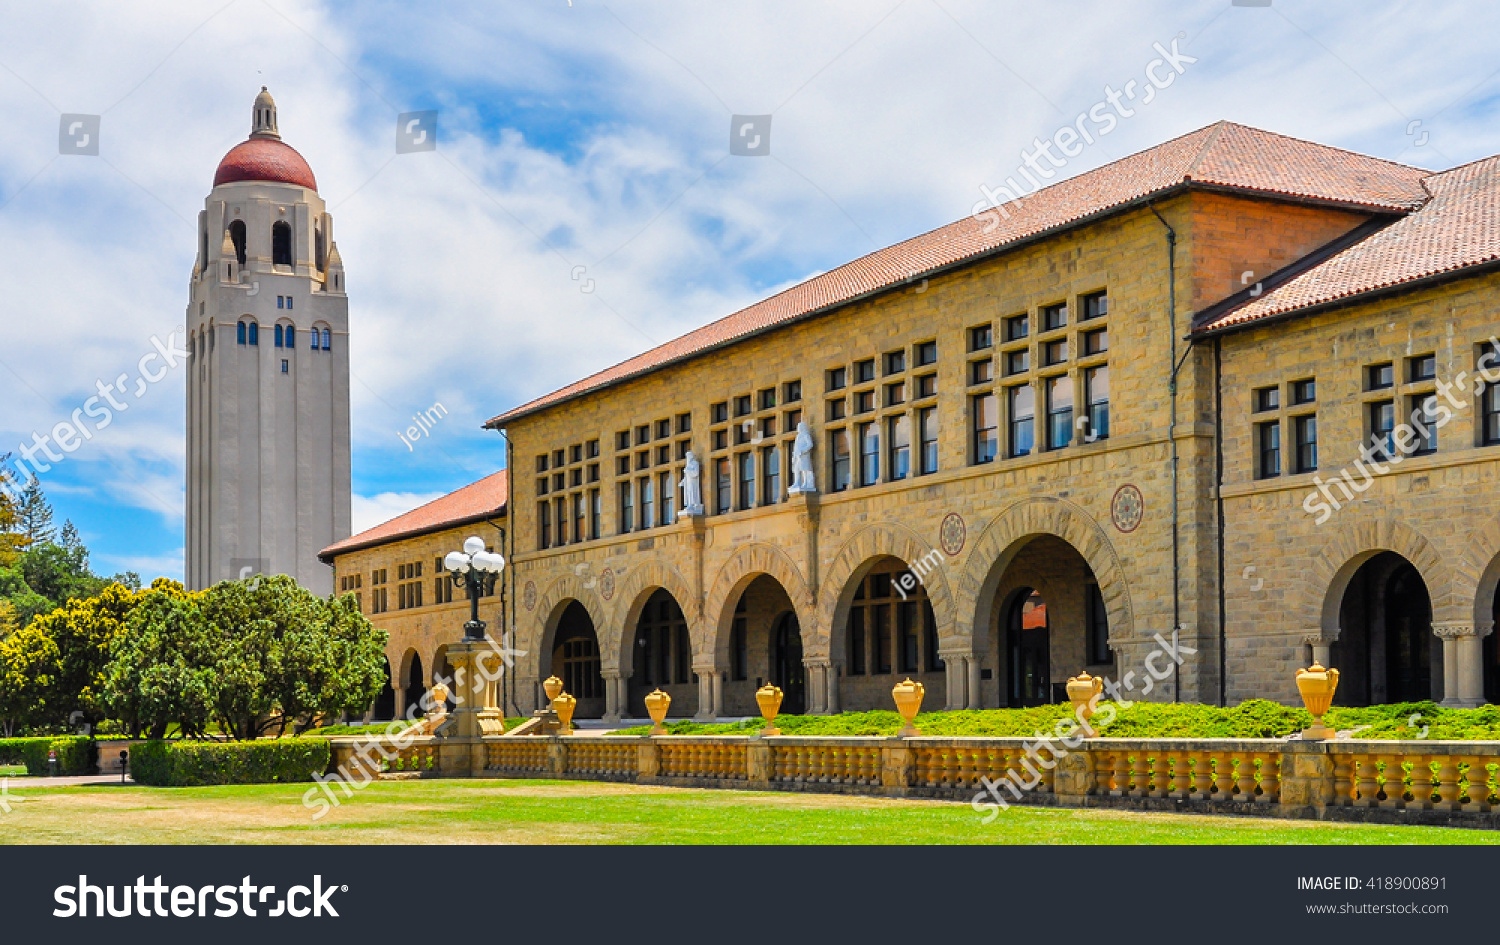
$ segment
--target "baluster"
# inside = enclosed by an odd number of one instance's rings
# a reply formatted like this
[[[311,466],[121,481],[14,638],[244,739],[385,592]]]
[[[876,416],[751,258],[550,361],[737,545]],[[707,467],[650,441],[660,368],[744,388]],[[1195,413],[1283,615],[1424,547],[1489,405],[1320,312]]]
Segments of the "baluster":
[[[1214,789],[1211,796],[1215,800],[1226,801],[1232,799],[1236,792],[1234,756],[1230,752],[1218,751],[1212,754],[1214,763],[1213,774]]]
[[[1192,780],[1189,794],[1193,799],[1205,800],[1211,797],[1213,790],[1211,766],[1211,753],[1200,750],[1192,753]]]
[[[1112,752],[1113,775],[1110,795],[1116,797],[1130,796],[1130,760],[1129,753],[1122,749],[1117,749]]]
[[[976,782],[975,767],[975,753],[966,746],[962,746],[957,749],[957,788],[966,790]]]
[[[1260,770],[1262,792],[1256,801],[1263,803],[1279,803],[1280,785],[1279,769],[1280,763],[1280,753],[1261,753],[1259,756],[1261,761]]]
[[[1257,779],[1253,754],[1241,752],[1235,752],[1234,757],[1237,772],[1235,801],[1248,802],[1254,800]]]
[[[1383,762],[1382,777],[1382,789],[1385,796],[1377,805],[1383,808],[1400,808],[1404,800],[1404,775],[1401,756],[1392,754],[1381,754],[1378,759]]]
[[[1354,802],[1357,807],[1375,807],[1378,803],[1379,775],[1376,757],[1372,754],[1362,754],[1357,756],[1357,779],[1356,788],[1358,797]]]
[[[1459,800],[1460,795],[1458,757],[1451,754],[1443,754],[1438,760],[1437,790],[1440,800],[1434,807],[1439,810],[1450,811],[1460,810],[1462,806]],[[1414,776],[1413,792],[1415,797],[1417,784]],[[1429,783],[1429,800],[1432,787]]]
[[[1432,767],[1433,757],[1424,755],[1411,755],[1407,758],[1412,762],[1412,781],[1411,790],[1412,800],[1405,805],[1408,809],[1423,810],[1433,808],[1434,780]],[[1458,792],[1458,773],[1455,760],[1453,775],[1455,799]],[[1443,769],[1440,768],[1439,781],[1443,778]]]
[[[1474,756],[1467,759],[1469,767],[1465,775],[1467,785],[1465,792],[1469,798],[1470,810],[1488,812],[1492,807],[1489,802],[1489,776],[1488,765],[1491,759],[1481,756]]]
[[[1148,755],[1149,777],[1149,789],[1146,796],[1157,798],[1165,797],[1167,792],[1167,775],[1169,766],[1167,760],[1167,753],[1159,750],[1151,750]]]
[[[1149,756],[1145,748],[1136,748],[1132,760],[1132,784],[1130,796],[1135,797],[1150,797],[1150,781]]]
[[[1334,755],[1334,806],[1351,806],[1354,802],[1357,791],[1357,781],[1353,756],[1346,754],[1340,753]]]

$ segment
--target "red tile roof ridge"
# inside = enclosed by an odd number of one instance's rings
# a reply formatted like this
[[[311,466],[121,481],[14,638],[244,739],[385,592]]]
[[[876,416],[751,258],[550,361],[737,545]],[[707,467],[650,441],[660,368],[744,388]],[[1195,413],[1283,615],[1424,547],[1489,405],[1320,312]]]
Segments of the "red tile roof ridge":
[[[425,534],[504,513],[509,493],[507,470],[503,469],[323,549],[318,557],[328,563],[335,556],[386,542]]]

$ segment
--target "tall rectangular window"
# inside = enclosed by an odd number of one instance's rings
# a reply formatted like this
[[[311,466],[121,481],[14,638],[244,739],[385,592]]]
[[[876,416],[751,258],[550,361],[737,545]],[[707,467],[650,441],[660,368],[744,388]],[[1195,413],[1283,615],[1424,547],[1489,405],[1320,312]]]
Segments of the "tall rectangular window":
[[[1089,584],[1087,590],[1087,633],[1088,661],[1090,665],[1107,664],[1114,660],[1108,645],[1108,625],[1107,614],[1101,591],[1097,584]]]
[[[649,528],[656,524],[655,515],[654,486],[651,476],[646,476],[638,480],[640,495],[640,522],[641,528]]]
[[[889,450],[888,469],[888,478],[892,481],[906,479],[910,472],[910,453],[911,443],[910,418],[907,414],[888,419],[889,430],[888,435]]]
[[[551,534],[550,501],[544,500],[538,503],[538,546],[542,551],[551,546]]]
[[[573,494],[572,500],[574,508],[574,520],[573,533],[575,542],[584,541],[587,535],[586,512],[586,497],[582,492]]]
[[[1092,440],[1106,439],[1109,435],[1109,370],[1107,365],[1087,369],[1084,373],[1085,397],[1087,404],[1088,438]]]
[[[973,430],[972,460],[974,464],[989,463],[996,457],[998,449],[998,404],[993,392],[971,397],[971,410]]]
[[[874,674],[890,674],[892,666],[892,630],[890,618],[890,608],[886,606],[877,606],[868,608],[873,624],[872,630],[874,652],[872,661]]]
[[[858,425],[858,438],[860,446],[860,469],[859,486],[869,486],[878,483],[880,474],[880,432],[877,423],[870,422]]]
[[[849,434],[847,429],[840,429],[829,433],[830,447],[830,469],[831,491],[838,492],[846,490],[850,484],[850,451]]]
[[[1317,428],[1315,415],[1294,417],[1293,422],[1296,445],[1296,472],[1303,473],[1315,471],[1318,467],[1317,450]]]
[[[590,493],[590,523],[589,534],[591,539],[601,538],[602,500],[600,489],[593,489]]]
[[[567,501],[565,497],[559,497],[554,500],[554,511],[557,545],[562,546],[568,543],[567,531],[568,515]]]
[[[920,444],[919,467],[920,474],[927,474],[936,472],[938,468],[938,415],[935,407],[928,407],[919,411],[918,420]]]
[[[628,480],[619,484],[620,522],[619,530],[621,534],[634,530],[634,513],[633,484]]]
[[[1009,457],[1019,457],[1028,455],[1033,451],[1035,444],[1035,416],[1034,389],[1029,385],[1021,385],[1008,389],[1009,427]]]
[[[1412,428],[1417,437],[1411,455],[1421,455],[1436,452],[1438,445],[1438,424],[1439,414],[1436,394],[1421,394],[1408,397],[1408,414]],[[1427,359],[1416,359],[1420,361],[1432,358],[1428,355]]]
[[[1490,445],[1500,444],[1500,384],[1486,383],[1483,387],[1481,395],[1482,424],[1481,429],[1483,445]]]
[[[749,452],[739,453],[736,459],[738,467],[738,508],[742,510],[752,508],[754,503],[755,477],[755,458],[753,453]]]
[[[1378,446],[1387,458],[1394,457],[1397,453],[1393,435],[1395,423],[1395,409],[1394,400],[1375,401],[1368,405],[1370,437],[1372,445]]]
[[[1046,404],[1048,420],[1048,449],[1058,449],[1070,445],[1073,435],[1073,384],[1070,376],[1063,375],[1046,379]]]
[[[716,511],[721,514],[732,512],[732,482],[729,458],[720,458],[715,461],[715,473]]]
[[[1279,476],[1281,472],[1280,429],[1279,420],[1258,424],[1256,434],[1259,457],[1259,465],[1258,478],[1268,478]]]
[[[761,505],[772,505],[778,503],[781,497],[781,452],[779,447],[773,446],[762,450],[762,485],[763,491]]]
[[[658,473],[658,487],[660,506],[660,523],[665,526],[675,523],[675,501],[676,491],[673,485],[673,477],[671,472]]]
[[[847,627],[849,670],[850,675],[866,675],[866,629],[864,619],[867,609],[863,607],[852,607],[849,612]]]

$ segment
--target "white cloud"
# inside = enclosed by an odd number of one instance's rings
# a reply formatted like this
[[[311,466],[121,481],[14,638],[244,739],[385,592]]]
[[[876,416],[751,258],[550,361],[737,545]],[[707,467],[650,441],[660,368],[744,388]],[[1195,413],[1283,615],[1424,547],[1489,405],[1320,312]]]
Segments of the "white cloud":
[[[352,510],[353,532],[358,534],[439,498],[446,493],[387,492],[371,496],[356,495],[352,496]]]

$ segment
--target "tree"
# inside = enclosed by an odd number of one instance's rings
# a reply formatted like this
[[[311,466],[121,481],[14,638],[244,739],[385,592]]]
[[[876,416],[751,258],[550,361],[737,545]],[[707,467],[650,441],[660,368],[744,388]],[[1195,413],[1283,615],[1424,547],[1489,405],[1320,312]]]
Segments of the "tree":
[[[20,530],[29,544],[53,542],[56,536],[53,524],[53,511],[46,499],[37,477],[32,476],[26,483],[21,492],[18,511]]]
[[[46,636],[55,648],[55,662],[44,667],[53,689],[33,724],[56,725],[70,724],[79,718],[93,725],[106,716],[103,703],[104,673],[109,661],[109,647],[123,630],[126,621],[142,597],[118,584],[109,584],[97,596],[73,601],[36,619],[12,638],[34,633]],[[152,585],[175,586],[175,582],[160,581]]]
[[[14,633],[0,641],[0,730],[7,737],[33,726],[45,725],[58,714],[53,704],[61,694],[56,685],[56,673],[60,664],[59,651],[51,637],[33,624]]]
[[[22,554],[18,567],[26,586],[58,607],[65,606],[72,601],[90,598],[101,592],[111,581],[91,574],[87,549],[80,544],[69,547],[49,542],[36,543]]]
[[[203,735],[213,712],[213,696],[217,669],[214,637],[195,596],[160,581],[144,594],[126,622],[124,632],[115,637],[110,647],[110,659],[104,674],[104,702],[110,714],[131,734],[162,739],[174,723],[186,737]]]
[[[0,454],[0,567],[8,567],[14,564],[29,543],[20,530],[20,506],[12,494],[14,480],[13,476],[5,466],[11,453]]]

